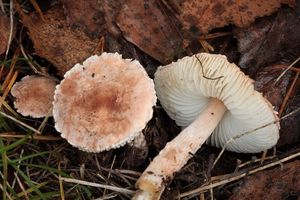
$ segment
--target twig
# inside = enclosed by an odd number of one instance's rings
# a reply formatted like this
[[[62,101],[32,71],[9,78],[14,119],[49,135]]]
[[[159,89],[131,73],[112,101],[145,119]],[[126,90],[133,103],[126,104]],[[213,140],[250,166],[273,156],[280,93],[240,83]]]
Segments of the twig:
[[[28,194],[27,193],[24,187],[24,186],[21,181],[16,172],[14,172],[14,175],[20,188],[21,188],[22,192],[24,195],[26,200],[29,200]]]
[[[300,111],[300,107],[295,110],[289,113],[281,118],[271,122],[263,125],[259,127],[245,132],[237,135],[227,140],[224,146],[223,146],[221,151],[215,161],[212,167],[213,169],[224,152],[226,147],[232,142],[237,139],[245,135],[250,134],[258,130],[274,124],[279,122],[284,119],[294,114],[299,111]]]
[[[111,164],[110,168],[106,181],[106,183],[108,183],[111,177],[111,172],[112,174],[114,163],[115,165],[116,155],[114,155],[113,160]],[[106,194],[106,189],[104,189],[103,194]]]
[[[275,65],[277,66],[272,66],[272,68],[277,69],[286,69],[290,66],[280,65]],[[300,69],[299,68],[291,67],[290,68],[291,71],[300,72]]]
[[[35,73],[39,75],[44,76],[48,78],[53,80],[58,83],[61,81],[56,78],[46,73],[41,70],[41,67],[37,62],[33,61],[31,56],[26,54],[26,53],[23,46],[22,42],[20,42],[20,49],[23,56],[26,60],[26,61],[30,67],[31,67],[34,72]],[[21,38],[22,33],[23,29],[21,29],[19,36],[19,41],[22,41]],[[36,64],[39,69],[38,69],[33,65]]]
[[[44,20],[45,22],[44,16],[38,4],[35,0],[30,0],[30,2],[39,14],[43,22]]]
[[[6,197],[10,200],[14,200],[7,191],[6,192]],[[3,192],[3,186],[0,182],[0,188]]]
[[[210,52],[214,52],[214,48],[205,40],[204,39],[200,39],[199,41],[201,45],[205,52],[210,53]]]
[[[7,118],[8,118],[17,123],[32,131],[36,133],[40,134],[42,133],[38,130],[28,125],[13,117],[9,115],[8,115],[5,113],[1,111],[0,110],[0,114]]]
[[[217,32],[219,33],[215,33],[204,35],[199,37],[200,40],[203,40],[212,39],[225,36],[232,35],[232,33],[230,32]]]
[[[11,40],[12,42],[13,30],[13,25],[14,27],[13,20],[13,0],[11,0],[10,3],[10,28],[9,39],[7,45],[7,47],[5,55],[5,59],[6,59],[10,48]]]
[[[1,10],[3,13],[4,14],[5,14],[5,10],[4,7],[3,2],[4,1],[0,0],[0,6]]]
[[[107,185],[95,183],[85,181],[69,178],[62,177],[61,179],[66,182],[80,184],[80,185],[84,185],[94,187],[102,188],[125,194],[134,194],[134,191],[127,189],[114,186]]]
[[[276,165],[279,165],[290,160],[299,156],[300,156],[300,150],[299,152],[281,159],[277,161],[275,161],[265,165],[237,175],[233,176],[221,181],[214,183],[210,183],[208,186],[207,184],[205,185],[190,191],[180,194],[179,198],[180,197],[181,198],[192,195],[200,193],[225,184],[238,180],[248,175],[250,175],[258,172],[272,167]]]
[[[289,66],[289,67],[285,69],[275,81],[275,84],[283,77],[286,72],[300,60],[300,57],[299,57],[290,65]]]
[[[99,198],[93,199],[96,200],[101,200],[114,199],[117,197],[117,194],[109,194],[104,196],[103,196]]]
[[[59,182],[60,194],[61,200],[65,200],[64,190],[63,185],[62,176],[61,178],[61,174],[60,172],[58,175]],[[59,173],[60,171],[61,173],[61,164],[59,161],[58,166]]]
[[[255,163],[263,161],[262,160],[262,158],[260,158],[258,159],[252,160],[242,163],[237,166],[239,168],[237,169],[243,168],[243,167],[252,163]],[[275,156],[272,156],[264,158],[264,160],[270,160],[275,158]]]
[[[9,82],[9,83],[5,89],[5,91],[4,91],[2,96],[0,96],[0,107],[2,107],[2,105],[6,98],[9,93],[9,92],[15,81],[18,75],[18,71],[16,71],[11,78]]]
[[[30,136],[32,139],[36,140],[53,141],[62,140],[62,138],[60,137],[51,136],[43,135],[34,135],[34,134]],[[27,136],[27,135],[22,134],[6,133],[0,133],[0,137],[5,138],[23,138]]]
[[[298,72],[297,72],[295,77],[294,78],[294,79],[287,92],[283,101],[279,110],[278,115],[280,117],[282,115],[287,104],[293,90],[296,84],[297,80],[299,77],[300,71]]]
[[[16,180],[17,182],[16,178],[16,176],[13,180],[12,184],[12,188],[16,187],[15,186]],[[21,149],[20,155],[19,158],[22,158],[23,157],[24,149]],[[19,169],[20,169],[21,159],[16,163],[19,165],[15,166]]]
[[[45,127],[47,122],[49,118],[52,114],[52,108],[53,110],[52,105],[51,107],[44,118],[38,129],[41,133],[43,132],[44,128]]]

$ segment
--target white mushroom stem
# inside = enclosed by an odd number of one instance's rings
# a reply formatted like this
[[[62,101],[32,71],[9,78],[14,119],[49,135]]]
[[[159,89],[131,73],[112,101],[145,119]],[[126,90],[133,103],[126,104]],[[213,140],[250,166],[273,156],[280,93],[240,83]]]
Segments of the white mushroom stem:
[[[161,194],[169,180],[173,178],[174,173],[178,171],[186,164],[189,159],[201,146],[209,137],[222,118],[226,110],[226,108],[222,102],[216,98],[212,98],[206,107],[195,120],[176,137],[171,141],[167,143],[164,149],[160,151],[159,155],[154,158],[154,159],[146,169],[138,180],[136,186],[139,190],[133,198],[134,199],[144,199],[142,200],[151,199],[159,199]]]

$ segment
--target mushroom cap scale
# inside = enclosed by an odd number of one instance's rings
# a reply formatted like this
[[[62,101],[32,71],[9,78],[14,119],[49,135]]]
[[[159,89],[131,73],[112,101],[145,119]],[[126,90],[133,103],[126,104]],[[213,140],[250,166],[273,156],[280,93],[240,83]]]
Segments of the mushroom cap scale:
[[[18,112],[25,116],[30,116],[34,118],[39,118],[44,117],[48,115],[51,108],[52,108],[52,104],[54,92],[56,86],[56,82],[49,78],[41,76],[33,75],[28,75],[24,77],[11,88],[11,94],[17,99],[14,101],[14,105]],[[52,112],[50,112],[50,116],[52,116]]]
[[[156,98],[153,81],[148,76],[144,69],[137,60],[123,59],[120,54],[104,53],[100,56],[92,56],[81,64],[77,64],[65,74],[64,80],[56,87],[53,106],[53,114],[55,121],[55,127],[68,142],[82,150],[90,152],[98,152],[121,146],[132,140],[139,134],[146,124],[151,119],[153,111],[152,107],[156,102]]]
[[[226,57],[222,55],[214,55],[205,53],[201,53],[190,57],[185,57],[164,67],[160,67],[155,74],[154,80],[158,98],[169,116],[176,121],[179,126],[186,127],[194,120],[205,107],[209,101],[211,97],[216,98],[222,101],[227,109],[222,119],[207,142],[218,147],[223,147],[228,140],[240,134],[254,129],[277,120],[277,116],[273,110],[271,104],[258,92],[254,90],[253,81],[247,76],[234,64],[228,62]],[[276,144],[279,137],[279,124],[275,123],[264,128],[259,129],[252,133],[237,139],[227,145],[226,149],[231,151],[249,153],[256,153],[270,148]]]

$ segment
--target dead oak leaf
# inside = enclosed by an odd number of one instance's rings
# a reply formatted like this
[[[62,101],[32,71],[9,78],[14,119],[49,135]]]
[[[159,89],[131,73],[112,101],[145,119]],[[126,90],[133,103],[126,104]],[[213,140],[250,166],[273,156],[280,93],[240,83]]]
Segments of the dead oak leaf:
[[[91,39],[84,31],[75,28],[70,25],[67,21],[62,8],[59,6],[55,6],[44,13],[44,21],[36,14],[27,15],[23,13],[18,8],[23,24],[29,29],[29,35],[34,45],[35,50],[38,55],[50,61],[57,69],[61,76],[62,75],[76,64],[81,62],[91,55],[98,52],[97,48],[99,43],[100,38]]]
[[[134,44],[146,53],[162,63],[167,63],[171,61],[177,54],[179,50],[181,43],[181,39],[172,26],[172,23],[169,19],[161,10],[159,6],[156,1],[152,0],[147,1],[141,0],[138,1],[134,0],[129,0],[124,2],[117,18],[117,23],[123,34],[126,39]]]
[[[276,11],[280,7],[282,3],[287,4],[291,6],[295,6],[295,0],[275,0],[261,1],[259,0],[255,1],[241,0],[237,1],[229,0],[212,0],[208,1],[190,0],[181,0],[181,12],[178,19],[182,22],[183,27],[183,31],[185,34],[189,34],[189,36],[196,36],[196,37],[200,34],[206,33],[214,28],[223,27],[230,24],[234,24],[239,27],[244,27],[248,25],[255,20],[255,18],[264,16],[269,15]]]

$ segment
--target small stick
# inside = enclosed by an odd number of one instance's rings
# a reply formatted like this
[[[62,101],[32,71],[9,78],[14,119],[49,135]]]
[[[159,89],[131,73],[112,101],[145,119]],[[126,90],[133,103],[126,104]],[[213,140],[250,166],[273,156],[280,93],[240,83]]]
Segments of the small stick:
[[[180,197],[181,198],[192,195],[204,192],[216,187],[232,182],[240,179],[248,175],[250,175],[258,172],[272,167],[276,165],[279,165],[290,160],[299,156],[300,156],[300,151],[292,155],[286,157],[279,160],[265,165],[243,173],[237,175],[215,183],[212,183],[208,185],[201,186],[193,190],[180,194],[179,198]]]
[[[7,118],[8,118],[17,123],[32,131],[36,133],[40,134],[42,133],[38,130],[28,125],[13,117],[9,115],[8,115],[5,113],[1,111],[0,110],[0,114]]]
[[[64,190],[63,185],[62,176],[61,178],[61,174],[60,172],[58,175],[59,182],[60,192],[60,194],[61,200],[65,200]],[[58,167],[59,173],[60,171],[61,173],[61,166],[61,162],[58,163]]]
[[[39,140],[52,141],[62,140],[62,138],[60,137],[51,136],[41,135],[31,135],[30,137],[35,140]],[[0,133],[0,137],[7,138],[23,138],[27,136],[28,135],[20,134],[16,134],[4,133]]]
[[[300,71],[296,73],[296,76],[295,76],[293,81],[288,90],[282,103],[278,113],[278,116],[281,117],[285,109],[289,99],[294,88],[299,77]]]
[[[286,72],[300,60],[300,57],[299,57],[290,65],[289,66],[289,67],[284,70],[277,79],[276,78],[275,84],[283,77]]]
[[[94,187],[102,188],[125,194],[134,194],[134,191],[127,189],[114,186],[107,185],[103,184],[94,183],[80,180],[69,178],[62,177],[61,180],[66,181],[64,182],[74,183],[78,184],[83,185]]]
[[[204,35],[199,37],[199,39],[207,40],[208,39],[212,39],[225,36],[232,35],[232,33],[230,32],[217,32],[219,33],[215,33]]]
[[[4,15],[5,13],[3,2],[4,1],[0,0],[0,6],[1,10],[3,13]]]
[[[28,194],[27,193],[24,187],[24,186],[21,181],[16,172],[14,172],[14,175],[20,188],[21,188],[22,192],[23,193],[26,200],[29,200]]]
[[[290,66],[280,65],[276,65],[278,66],[272,66],[272,68],[277,69],[286,69]],[[290,68],[291,71],[300,72],[300,69],[299,68],[291,67]]]
[[[251,163],[255,163],[263,161],[262,160],[262,158],[258,158],[260,159],[251,160],[240,164],[238,166],[239,169],[245,166],[250,164]],[[271,156],[269,157],[265,157],[264,160],[270,160],[275,158],[275,156]]]
[[[9,39],[7,45],[7,47],[5,55],[5,59],[6,59],[9,51],[12,39],[13,33],[13,28],[14,24],[13,21],[14,23],[13,18],[14,15],[13,10],[13,0],[11,0],[10,3],[10,28]]]

